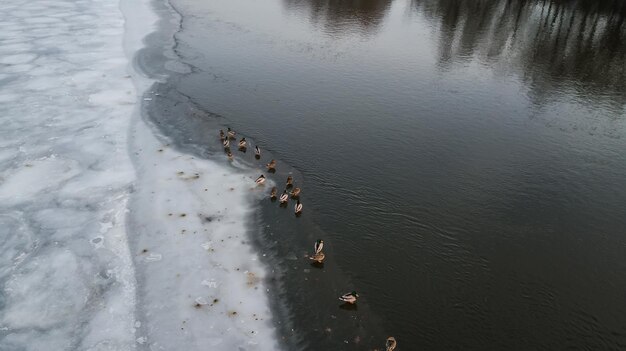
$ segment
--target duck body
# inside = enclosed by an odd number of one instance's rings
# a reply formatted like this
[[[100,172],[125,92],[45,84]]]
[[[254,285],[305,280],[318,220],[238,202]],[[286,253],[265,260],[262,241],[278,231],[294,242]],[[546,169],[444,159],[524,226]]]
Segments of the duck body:
[[[255,146],[255,156],[258,160],[259,159],[261,155],[261,151],[259,147],[257,146]]]
[[[324,258],[325,260],[325,254],[322,252],[318,252],[320,253],[317,253],[312,256],[310,256],[310,259],[318,263],[323,263]]]
[[[301,192],[301,189],[297,187],[293,189],[290,194],[292,197],[293,198],[298,198]]]
[[[393,337],[388,337],[386,343],[386,351],[394,351],[397,345],[397,342],[395,338]]]
[[[230,129],[232,128],[228,128],[227,134],[229,139],[235,139],[236,132],[232,130]]]
[[[276,187],[273,187],[270,194],[270,198],[273,200],[276,200],[277,196],[277,191]]]
[[[302,203],[298,200],[295,206],[294,205],[294,210],[296,215],[300,215],[302,212],[303,207]]]
[[[288,176],[286,183],[286,187],[289,188],[291,188],[293,185],[293,180],[292,176]]]
[[[227,138],[223,140],[223,145],[225,149],[226,147],[226,149],[230,147],[230,143],[229,138],[228,140]]]
[[[264,175],[261,175],[255,180],[256,184],[261,185],[265,183],[266,179]]]
[[[324,244],[323,240],[320,239],[316,241],[314,245],[314,250],[315,254],[320,254],[318,253],[322,252],[322,251]]]
[[[271,160],[266,166],[268,170],[274,170],[276,166],[276,162],[275,160]]]
[[[224,131],[221,128],[219,132],[220,140],[222,140],[223,141],[225,137]]]
[[[344,294],[338,299],[340,300],[347,303],[351,304],[355,304],[359,295],[354,291],[352,291],[352,292]]]
[[[242,138],[239,142],[238,145],[240,149],[245,149],[247,146],[247,142],[245,138],[246,137]]]
[[[289,196],[288,195],[286,191],[286,189],[281,195],[279,199],[279,200],[281,204],[286,204],[288,201]]]
[[[227,155],[228,159],[232,161],[233,159],[233,154],[230,152],[228,152]]]

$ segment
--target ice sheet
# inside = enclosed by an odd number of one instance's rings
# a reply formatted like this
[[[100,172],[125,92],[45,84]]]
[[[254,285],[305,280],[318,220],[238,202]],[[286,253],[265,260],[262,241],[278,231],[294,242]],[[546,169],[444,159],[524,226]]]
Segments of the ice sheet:
[[[136,99],[136,95],[127,73],[127,61],[122,45],[123,19],[116,2],[96,1],[12,1],[1,4],[0,62],[0,192],[0,350],[132,350],[136,344],[133,330],[135,322],[135,278],[126,235],[126,215],[129,189],[136,176],[127,150],[127,132]]]
[[[254,187],[255,170],[228,166],[225,162],[196,159],[163,145],[139,116],[139,98],[152,82],[129,66],[129,60],[142,45],[141,39],[153,29],[157,19],[146,0],[103,1],[99,0],[20,0],[0,4],[0,238],[0,350],[187,350],[206,349],[277,350],[263,278],[265,270],[247,240],[255,199],[264,191]]]

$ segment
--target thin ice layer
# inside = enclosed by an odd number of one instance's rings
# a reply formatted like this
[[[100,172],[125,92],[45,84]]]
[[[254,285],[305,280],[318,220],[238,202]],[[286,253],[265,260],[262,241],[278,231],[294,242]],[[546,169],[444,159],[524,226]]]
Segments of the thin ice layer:
[[[116,2],[98,1],[32,0],[24,1],[16,0],[0,4],[0,211],[0,350],[135,350],[135,278],[127,241],[125,220],[130,187],[135,177],[127,149],[127,133],[136,98],[134,88],[127,74],[127,60],[121,44],[124,21]]]

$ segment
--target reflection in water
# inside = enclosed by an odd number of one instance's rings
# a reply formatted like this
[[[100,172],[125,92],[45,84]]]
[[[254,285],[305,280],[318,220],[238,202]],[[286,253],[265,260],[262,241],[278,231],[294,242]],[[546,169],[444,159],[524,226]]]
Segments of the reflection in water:
[[[553,91],[550,86],[570,82],[576,84],[570,88],[583,90],[596,96],[608,93],[624,99],[622,92],[626,91],[626,37],[625,32],[626,2],[620,0],[606,1],[523,0],[511,1],[490,0],[474,1],[442,0],[412,0],[414,10],[439,23],[439,63],[443,69],[455,62],[472,60],[477,57],[484,62],[489,63],[507,59],[514,69],[521,68],[524,79],[533,87],[541,87],[532,90],[533,94]]]
[[[534,98],[541,101],[549,94],[571,88],[575,94],[597,98],[609,95],[609,100],[623,104],[626,100],[626,34],[626,2],[622,0],[597,1],[593,0],[568,1],[563,0],[409,0],[412,13],[424,16],[438,31],[438,62],[441,69],[451,68],[454,64],[478,59],[483,63],[519,71],[523,78],[530,87]],[[305,13],[314,25],[334,34],[372,33],[383,24],[393,0],[283,0],[286,7],[293,12]]]
[[[368,33],[376,30],[383,20],[388,10],[392,0],[283,0],[288,9],[306,13],[310,16],[310,20],[318,27],[322,27],[327,31],[334,34],[348,32]]]

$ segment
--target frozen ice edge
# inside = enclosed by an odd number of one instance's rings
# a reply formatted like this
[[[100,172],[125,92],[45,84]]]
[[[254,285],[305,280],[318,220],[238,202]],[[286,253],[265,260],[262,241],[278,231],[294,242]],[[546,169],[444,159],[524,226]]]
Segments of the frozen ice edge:
[[[168,146],[168,140],[142,118],[141,113],[145,113],[138,103],[132,122],[130,150],[138,176],[131,200],[129,222],[132,234],[129,240],[136,267],[138,305],[137,316],[141,322],[136,341],[151,350],[202,350],[215,348],[239,350],[279,350],[264,279],[266,272],[248,239],[254,204],[266,191],[255,186],[256,171],[245,167],[233,168],[223,162],[201,159],[180,152]],[[140,14],[155,14],[147,9],[136,9],[136,1],[122,0],[121,8],[127,19],[126,30],[127,57],[132,57],[143,44],[142,40],[149,31],[144,24],[156,22],[156,17],[145,18]],[[150,102],[153,97],[149,90],[154,82],[141,73],[139,66],[134,64],[131,73],[138,92],[143,94],[142,100]]]
[[[40,0],[19,0],[1,5],[3,17],[0,23],[0,121],[0,229],[0,350],[188,350],[203,349],[278,350],[263,280],[264,271],[244,237],[255,191],[250,191],[246,171],[235,171],[215,162],[193,158],[163,146],[140,117],[140,97],[152,82],[128,64],[157,20],[147,0],[100,1]],[[207,221],[212,214],[223,212],[219,221]],[[169,216],[169,210],[176,210],[178,217]]]

